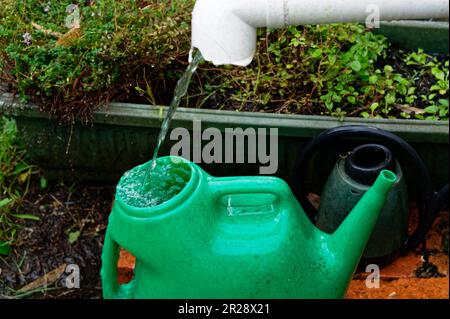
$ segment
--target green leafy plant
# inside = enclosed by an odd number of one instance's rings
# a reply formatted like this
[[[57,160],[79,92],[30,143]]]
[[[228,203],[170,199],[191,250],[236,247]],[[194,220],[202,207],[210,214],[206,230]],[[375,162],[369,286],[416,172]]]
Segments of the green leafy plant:
[[[194,0],[133,0],[61,1],[52,4],[42,0],[3,0],[5,9],[0,15],[0,81],[10,83],[11,91],[19,94],[22,100],[38,102],[43,110],[67,122],[79,119],[87,121],[98,106],[111,100],[164,105],[170,102],[175,84],[186,67],[190,43],[190,21]],[[384,36],[373,34],[360,24],[338,24],[296,27],[274,30],[260,29],[258,35],[258,49],[251,65],[246,68],[205,64],[201,66],[190,87],[189,95],[183,103],[187,107],[224,109],[244,111],[331,115],[339,117],[354,116],[369,118],[402,118],[444,120],[448,118],[448,55],[431,55],[420,50],[406,51],[391,46]],[[79,7],[80,29],[67,29],[68,7],[75,4]]]
[[[448,91],[448,55],[444,57],[432,56],[421,51],[407,52],[391,47],[386,38],[366,31],[362,25],[348,24],[339,25],[292,27],[282,30],[262,30],[259,36],[258,51],[254,61],[247,70],[227,67],[217,68],[204,67],[201,76],[208,85],[198,91],[193,88],[191,104],[199,101],[198,107],[212,104],[219,108],[271,112],[332,115],[341,118],[348,116],[358,116],[366,118],[393,118],[448,119],[447,97]],[[428,94],[426,99],[421,99],[418,95],[421,91]],[[199,95],[205,99],[197,99]]]
[[[35,0],[26,1],[8,1],[0,20],[0,81],[11,83],[13,92],[17,92],[23,101],[33,100],[38,102],[45,111],[67,122],[71,122],[76,118],[87,121],[96,107],[109,100],[127,100],[139,97],[134,88],[147,84],[155,93],[155,102],[167,103],[170,98],[165,94],[171,90],[181,69],[185,67],[190,44],[189,19],[193,0],[156,1],[118,0],[80,1],[65,0],[54,2]],[[68,8],[74,8],[76,4],[80,17],[80,29],[67,29]]]
[[[0,116],[0,254],[7,254],[10,250],[10,246],[14,240],[18,226],[15,224],[14,220],[21,219],[29,219],[36,220],[35,216],[24,214],[16,214],[15,211],[21,205],[22,201],[28,190],[30,183],[30,178],[32,174],[36,173],[36,168],[27,163],[27,156],[23,146],[17,136],[17,129],[14,121]]]

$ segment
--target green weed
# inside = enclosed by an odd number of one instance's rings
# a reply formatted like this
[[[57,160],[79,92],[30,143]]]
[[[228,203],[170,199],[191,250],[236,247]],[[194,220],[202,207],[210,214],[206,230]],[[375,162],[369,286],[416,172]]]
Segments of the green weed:
[[[347,116],[358,116],[366,118],[408,118],[442,120],[448,119],[448,54],[445,61],[440,57],[433,56],[420,50],[408,52],[392,48],[385,37],[368,32],[362,25],[348,24],[339,25],[292,27],[282,30],[261,30],[259,36],[258,51],[254,61],[247,69],[226,67],[216,68],[203,67],[200,76],[207,85],[194,88],[190,102],[198,107],[213,105],[217,108],[270,112],[331,115],[341,118]]]
[[[36,217],[31,215],[16,213],[17,209],[21,206],[24,197],[28,191],[31,175],[36,173],[36,168],[28,164],[26,151],[17,136],[17,130],[15,121],[4,117],[0,117],[0,254],[8,254],[10,251],[10,246],[14,241],[18,226],[14,221],[18,219],[36,219]]]

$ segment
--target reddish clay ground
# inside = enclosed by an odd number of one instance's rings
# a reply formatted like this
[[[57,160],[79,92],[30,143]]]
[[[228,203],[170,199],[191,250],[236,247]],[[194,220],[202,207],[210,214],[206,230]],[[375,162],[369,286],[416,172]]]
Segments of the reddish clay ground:
[[[444,254],[444,241],[448,239],[448,211],[441,213],[427,237],[427,248],[432,251],[429,260],[432,264],[436,265],[439,273],[442,277],[422,278],[417,278],[415,270],[422,265],[422,255],[413,252],[404,257],[400,257],[391,264],[381,269],[380,274],[381,279],[379,288],[367,288],[365,283],[366,273],[362,272],[356,273],[349,287],[346,298],[349,299],[449,299],[449,259],[448,252]],[[119,282],[124,283],[129,281],[132,277],[135,260],[133,256],[122,250],[118,265],[119,269]]]
[[[362,273],[356,273],[354,279],[351,283],[347,293],[347,299],[449,299],[449,267],[448,244],[448,211],[441,213],[427,237],[427,249],[433,252],[428,259],[432,264],[436,265],[438,271],[442,277],[438,278],[416,278],[415,270],[422,265],[422,257],[418,254],[414,253],[410,253],[406,256],[398,259],[390,265],[381,269],[380,274],[381,279],[380,284],[380,288],[366,288],[365,281],[366,274]],[[444,253],[445,240],[447,240],[447,253]]]
[[[367,288],[365,284],[365,279],[366,275],[363,273],[355,274],[355,279],[351,283],[347,293],[347,299],[449,299],[449,283],[448,270],[449,262],[448,255],[441,253],[430,257],[430,262],[436,265],[440,273],[446,277],[439,278],[416,278],[415,271],[422,263],[421,256],[411,252],[409,255],[398,259],[392,264],[380,270],[380,288]]]

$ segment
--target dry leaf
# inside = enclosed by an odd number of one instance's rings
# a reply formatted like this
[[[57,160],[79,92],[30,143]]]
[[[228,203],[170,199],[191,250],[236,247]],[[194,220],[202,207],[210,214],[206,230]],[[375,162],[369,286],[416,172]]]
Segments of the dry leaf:
[[[425,110],[420,108],[413,107],[408,105],[402,105],[396,104],[395,107],[396,108],[401,111],[409,114],[415,113],[413,114],[424,114],[425,112]]]
[[[19,293],[23,293],[42,287],[48,286],[52,284],[57,281],[64,272],[67,267],[67,264],[62,264],[62,265],[34,281],[18,290]]]
[[[55,37],[59,38],[63,36],[61,33],[57,32],[52,30],[46,29],[42,26],[34,22],[31,22],[32,26],[36,29],[43,32],[45,34]]]
[[[82,33],[80,28],[73,28],[70,30],[65,34],[60,37],[56,43],[56,45],[68,46],[72,45],[75,40],[81,37]]]

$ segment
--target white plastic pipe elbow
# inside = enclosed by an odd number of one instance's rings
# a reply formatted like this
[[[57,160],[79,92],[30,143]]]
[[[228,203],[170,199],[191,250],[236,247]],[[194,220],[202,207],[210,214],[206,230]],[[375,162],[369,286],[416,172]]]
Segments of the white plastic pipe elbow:
[[[320,24],[343,22],[365,22],[370,13],[370,8],[378,8],[381,21],[424,19],[433,19],[448,18],[449,14],[448,0],[197,0],[192,15],[192,46],[199,49],[205,60],[212,62],[216,65],[229,64],[244,66],[249,65],[255,55],[256,47],[256,29],[260,27],[278,28],[293,25]]]

